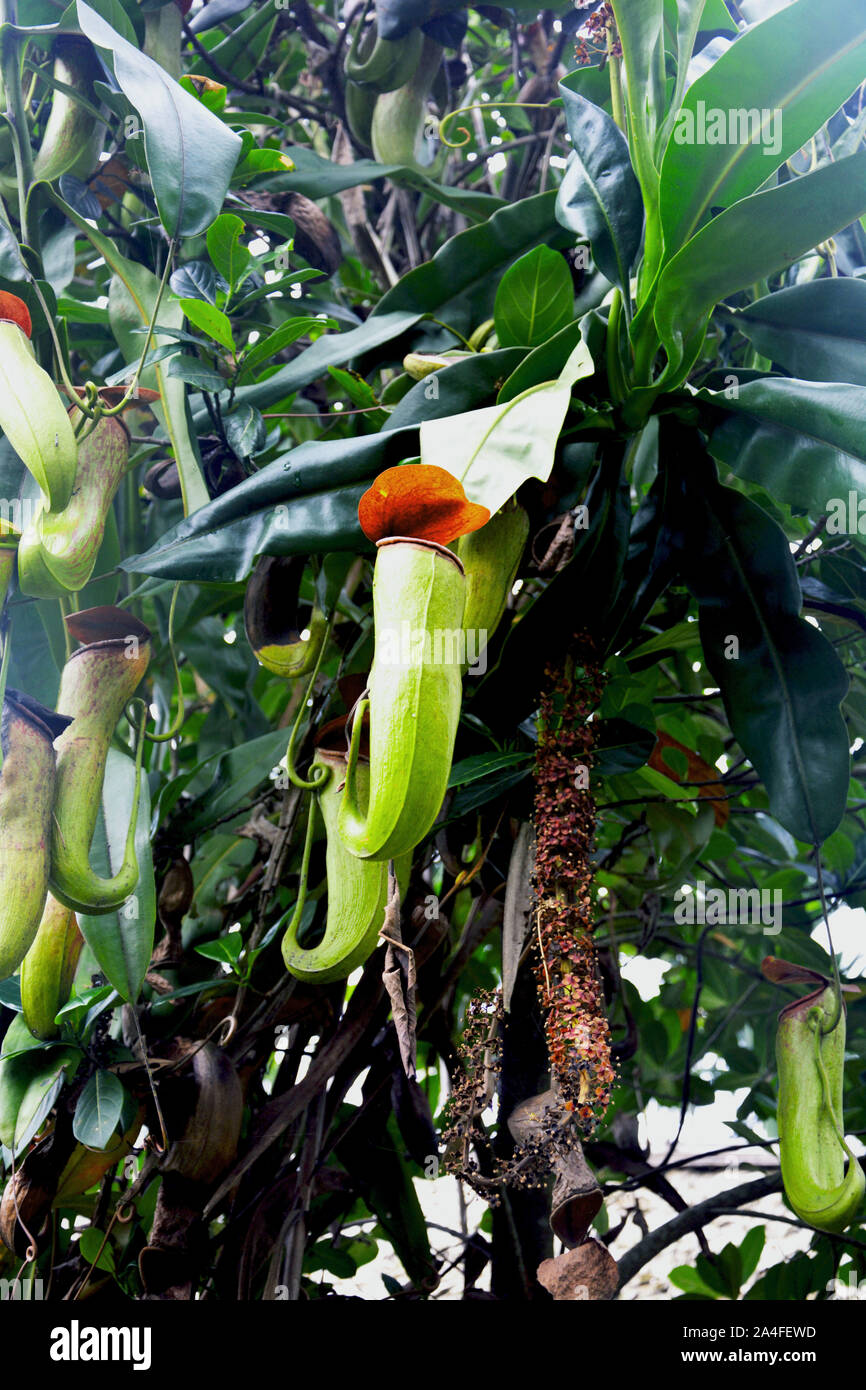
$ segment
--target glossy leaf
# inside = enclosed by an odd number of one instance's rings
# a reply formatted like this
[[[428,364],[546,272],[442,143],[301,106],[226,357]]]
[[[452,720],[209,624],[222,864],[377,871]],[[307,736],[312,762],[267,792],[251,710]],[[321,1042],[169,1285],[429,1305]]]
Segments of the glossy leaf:
[[[39,1044],[29,1031],[22,1014],[16,1014],[5,1033],[0,1061],[0,1141],[17,1156],[29,1143],[47,1116],[64,1082],[72,1078],[82,1055],[77,1048]]]
[[[552,469],[556,444],[569,405],[573,384],[593,371],[592,359],[584,343],[579,343],[557,379],[533,387],[507,403],[476,410],[460,415],[421,424],[421,461],[431,463],[448,458],[450,471],[462,481],[468,497],[495,512],[530,478],[547,479]]]
[[[670,360],[665,382],[680,380],[699,352],[711,308],[730,295],[772,274],[866,212],[866,151],[737,203],[704,226],[668,263],[659,277],[654,318]]]
[[[98,1150],[106,1149],[120,1121],[126,1097],[126,1093],[120,1080],[111,1071],[97,1070],[87,1080],[77,1102],[73,1119],[73,1132],[77,1140],[88,1148]]]
[[[866,281],[842,276],[796,285],[763,297],[736,314],[734,323],[762,355],[777,363],[792,376],[826,382],[849,382],[866,387]]]
[[[664,21],[668,47],[676,55],[676,80],[668,111],[657,138],[657,153],[662,155],[682,102],[688,79],[689,63],[693,53],[696,38],[701,29],[729,29],[733,35],[736,29],[723,0],[664,0]]]
[[[650,229],[652,244],[649,249],[650,273],[654,270],[656,258],[655,210],[658,188],[658,176],[654,152],[657,133],[664,116],[665,97],[664,26],[664,0],[649,0],[637,5],[630,0],[612,0],[612,8],[622,45],[626,101],[631,142],[631,157],[643,194],[645,206],[653,212]]]
[[[217,291],[220,286],[220,281],[212,265],[202,260],[193,260],[173,271],[169,278],[169,288],[181,299],[197,299],[215,305]]]
[[[173,80],[159,64],[134,47],[83,0],[77,0],[77,14],[82,31],[99,48],[113,53],[115,75],[123,92],[141,116],[148,167],[162,224],[170,236],[189,236],[204,232],[220,211],[241,147],[241,138]]]
[[[505,272],[499,284],[494,307],[495,330],[501,347],[518,346],[535,347],[570,322],[573,316],[574,300],[573,284],[569,268],[563,257],[545,246],[538,246],[523,256]]]
[[[629,272],[640,247],[644,218],[644,211],[640,188],[631,165],[627,142],[613,119],[590,101],[559,84],[573,149],[557,198],[556,211],[557,221],[591,244],[594,262],[609,281],[628,293]]]
[[[307,443],[279,458],[169,531],[146,553],[124,559],[121,568],[138,573],[227,583],[245,578],[259,554],[288,555],[355,549],[365,544],[357,516],[358,501],[370,480],[386,467],[417,453],[417,430],[401,429],[367,436]]]
[[[845,0],[799,0],[768,20],[746,31],[687,91],[661,166],[659,196],[666,257],[670,258],[690,239],[713,207],[725,207],[757,191],[784,161],[795,154],[861,83],[866,65],[866,5]],[[718,111],[726,126],[722,143],[709,143],[705,121]],[[763,132],[752,122],[746,131],[739,126],[754,114],[759,126],[763,112],[773,113]],[[731,117],[737,117],[737,130],[731,130]]]
[[[772,815],[797,838],[808,843],[821,843],[837,828],[844,812],[849,780],[848,734],[839,707],[849,685],[846,674],[827,637],[800,617],[801,593],[785,534],[757,505],[733,490],[710,485],[704,472],[691,472],[685,498],[688,518],[684,578],[699,602],[701,638],[708,668],[720,688],[734,735],[767,789]]]
[[[266,426],[261,414],[253,407],[246,405],[224,417],[224,425],[227,441],[235,454],[241,460],[248,459],[262,448],[266,439]]]
[[[236,351],[230,320],[227,315],[214,306],[199,299],[198,298],[179,300],[188,321],[230,352]]]
[[[700,398],[712,400],[733,413],[711,434],[710,453],[742,476],[763,487],[776,499],[808,510],[815,518],[825,511],[831,498],[847,499],[850,490],[866,495],[866,437],[863,430],[863,388],[843,383],[825,383],[783,378],[769,378],[742,384],[736,399],[727,399],[724,391],[697,393]]]
[[[254,0],[209,0],[208,4],[191,17],[190,26],[192,32],[199,34],[213,28],[249,8]]]
[[[234,213],[221,213],[207,231],[207,241],[208,253],[217,271],[232,290],[239,285],[250,267],[252,255],[248,248],[239,240],[245,229],[245,222]]]
[[[346,189],[385,179],[403,187],[412,188],[433,197],[443,205],[475,221],[485,221],[506,204],[501,198],[469,188],[439,185],[416,169],[407,166],[383,164],[371,159],[360,159],[348,164],[340,164],[324,158],[304,145],[289,145],[287,151],[295,166],[291,174],[273,180],[272,186],[278,189],[285,186],[314,200],[335,196]]]

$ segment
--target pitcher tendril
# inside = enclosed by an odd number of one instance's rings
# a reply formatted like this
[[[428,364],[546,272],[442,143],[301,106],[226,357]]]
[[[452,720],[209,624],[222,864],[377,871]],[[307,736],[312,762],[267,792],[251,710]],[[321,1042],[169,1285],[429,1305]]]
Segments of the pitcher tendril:
[[[509,108],[547,110],[554,106],[561,107],[561,100],[554,97],[550,102],[541,103],[507,101],[474,103],[456,108],[441,118],[438,128],[438,135],[441,142],[450,149],[463,148],[472,141],[472,133],[464,126],[460,126],[456,129],[464,138],[460,140],[452,141],[445,134],[445,127],[458,116],[467,112],[486,110],[498,110]],[[507,153],[507,143],[502,146],[502,153]]]

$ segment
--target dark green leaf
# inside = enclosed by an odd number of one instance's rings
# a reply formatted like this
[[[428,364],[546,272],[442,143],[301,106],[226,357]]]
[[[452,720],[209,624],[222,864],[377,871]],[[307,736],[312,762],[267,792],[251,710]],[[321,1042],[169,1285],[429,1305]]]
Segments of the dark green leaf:
[[[595,263],[606,277],[628,294],[630,269],[640,247],[644,216],[641,192],[630,162],[627,143],[615,122],[598,106],[560,84],[568,128],[574,147],[557,197],[556,216],[562,225],[590,242]]]
[[[73,1131],[78,1141],[89,1149],[102,1150],[107,1148],[120,1120],[126,1096],[123,1085],[112,1072],[97,1070],[87,1081],[79,1097],[73,1119]]]
[[[848,499],[849,490],[866,495],[866,440],[863,429],[863,388],[843,383],[820,383],[784,378],[766,378],[743,384],[734,398],[728,399],[724,391],[697,394],[733,412],[712,434],[709,451],[743,477],[761,485],[776,499],[808,510],[816,517],[826,510],[831,499]]]
[[[216,371],[198,358],[186,354],[182,354],[172,359],[168,368],[168,376],[182,381],[198,389],[217,393],[226,388],[227,384],[224,378]]]
[[[828,639],[800,617],[801,597],[796,571],[784,533],[759,507],[731,489],[711,485],[704,470],[688,473],[685,580],[699,601],[701,638],[708,668],[721,689],[733,733],[765,784],[773,815],[796,837],[808,843],[821,843],[839,824],[845,808],[849,776],[848,732],[839,709],[849,681]]]
[[[195,298],[216,305],[216,292],[219,287],[218,278],[212,266],[207,261],[197,260],[181,266],[171,274],[169,281],[170,289],[181,299]]]
[[[866,387],[866,281],[840,276],[804,283],[763,297],[735,315],[735,323],[762,355],[777,363],[792,376],[826,382],[849,382]]]
[[[261,470],[166,533],[149,552],[122,560],[122,568],[135,572],[210,582],[232,582],[246,577],[258,554],[305,554],[356,548],[364,543],[357,517],[357,504],[366,485],[377,473],[417,452],[417,430],[401,429],[365,436],[303,444]]]

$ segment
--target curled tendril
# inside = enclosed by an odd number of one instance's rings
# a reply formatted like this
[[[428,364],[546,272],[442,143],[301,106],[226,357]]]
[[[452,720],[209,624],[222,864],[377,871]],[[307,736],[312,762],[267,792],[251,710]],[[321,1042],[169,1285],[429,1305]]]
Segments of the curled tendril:
[[[314,790],[325,782],[330,774],[330,770],[316,764],[312,771],[312,776],[308,779],[301,778],[295,767],[295,753],[307,704],[311,702],[320,667],[333,627],[335,615],[332,614],[307,689],[298,709],[289,740],[286,756],[287,775],[292,784],[300,790]]]
[[[544,103],[536,103],[501,101],[476,103],[457,108],[449,112],[439,121],[438,134],[440,142],[450,149],[464,148],[472,139],[472,133],[464,126],[457,127],[457,132],[465,138],[451,141],[445,134],[445,126],[456,117],[465,112],[469,112],[478,110],[511,108],[548,110],[560,98],[555,98],[551,101]]]

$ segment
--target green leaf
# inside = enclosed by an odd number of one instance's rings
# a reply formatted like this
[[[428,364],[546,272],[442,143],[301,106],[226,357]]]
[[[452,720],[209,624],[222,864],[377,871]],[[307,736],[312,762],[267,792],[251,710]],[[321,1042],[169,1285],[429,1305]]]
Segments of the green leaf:
[[[741,1261],[741,1285],[747,1281],[756,1270],[766,1240],[766,1226],[755,1226],[746,1234],[739,1248]]]
[[[186,317],[194,325],[230,352],[236,351],[230,320],[220,309],[199,299],[184,298],[179,301]],[[174,374],[169,367],[169,375]]]
[[[245,405],[224,418],[223,422],[227,441],[235,454],[242,461],[247,459],[263,448],[267,433],[265,423],[260,412],[252,406]]]
[[[205,791],[183,809],[183,826],[190,836],[196,835],[223,818],[239,805],[267,779],[272,769],[286,752],[287,738],[285,731],[278,729],[274,731],[205,760],[196,772],[208,774],[209,780]]]
[[[688,1264],[676,1267],[670,1271],[668,1278],[674,1286],[688,1293],[715,1300],[719,1295],[705,1283],[696,1269]]]
[[[152,954],[156,912],[156,899],[150,833],[150,801],[147,778],[142,777],[135,836],[135,848],[139,869],[139,882],[134,893],[118,911],[98,916],[79,914],[79,926],[102,971],[124,1001],[133,1002],[137,999]],[[129,757],[111,747],[108,753],[100,810],[91,851],[91,862],[96,872],[105,875],[116,872],[122,862],[127,828],[132,810],[134,786],[134,764]]]
[[[309,384],[333,365],[342,365],[357,355],[384,346],[418,323],[426,313],[446,317],[449,304],[490,281],[491,277],[540,242],[566,236],[556,225],[554,213],[555,193],[547,192],[500,209],[481,226],[471,227],[449,239],[428,262],[407,273],[382,298],[363,324],[342,334],[327,335],[264,381],[242,389],[236,394],[238,403],[252,403],[262,408]]]
[[[496,512],[530,476],[545,481],[551,473],[558,436],[570,403],[572,385],[578,380],[592,374],[594,367],[588,348],[582,341],[575,349],[557,380],[533,387],[503,405],[488,407],[440,420],[426,421],[421,426],[421,461],[431,463],[449,459],[449,470],[462,481],[469,498]]]
[[[79,1049],[65,1046],[40,1045],[29,1032],[21,1014],[17,1014],[10,1024],[3,1039],[3,1054],[0,1063],[0,1141],[16,1155],[26,1147],[50,1111],[65,1081],[73,1076],[81,1058]]]
[[[82,0],[77,0],[78,21],[83,32],[96,46],[113,54],[115,76],[125,95],[139,113],[143,124],[146,156],[161,222],[171,237],[203,233],[219,214],[241,147],[241,138],[175,82],[157,62],[140,52]]]
[[[312,316],[297,316],[287,320],[271,333],[258,341],[244,353],[241,371],[241,379],[249,375],[256,366],[273,358],[281,351],[292,343],[315,330],[322,330],[322,320]]]
[[[202,956],[228,965],[235,968],[244,945],[240,932],[234,932],[226,936],[194,946],[195,951]]]
[[[657,153],[662,154],[681,105],[688,78],[688,66],[693,53],[697,34],[702,29],[728,29],[735,32],[735,25],[722,0],[664,0],[664,18],[669,48],[676,54],[676,80],[667,115],[657,136]]]
[[[761,298],[743,310],[733,311],[734,324],[764,356],[779,364],[791,376],[826,382],[849,382],[866,387],[866,281],[844,276],[798,284]]]
[[[246,227],[243,219],[232,213],[221,213],[208,230],[206,240],[209,255],[216,269],[229,285],[231,292],[241,283],[250,269],[252,258],[251,251],[239,241]]]
[[[452,768],[447,787],[451,789],[467,785],[482,778],[505,769],[515,768],[522,764],[526,764],[534,755],[530,752],[495,753],[491,752],[466,758],[455,764]]]
[[[561,83],[560,88],[573,149],[557,196],[556,217],[562,225],[590,242],[594,261],[606,278],[629,295],[629,271],[639,252],[644,219],[644,211],[640,188],[632,168],[625,138],[612,118],[597,106]]]
[[[637,5],[631,0],[612,0],[612,6],[622,47],[625,72],[625,93],[633,164],[642,190],[645,207],[654,211],[657,201],[658,175],[654,160],[654,150],[658,128],[663,120],[665,105],[664,11],[663,0],[648,0]],[[657,259],[656,220],[654,214],[647,232],[649,273],[654,274]]]
[[[863,428],[863,388],[843,383],[820,383],[784,378],[766,378],[742,384],[735,399],[727,399],[724,392],[698,391],[697,397],[713,401],[732,413],[711,435],[710,453],[743,477],[761,485],[777,500],[807,509],[815,518],[826,510],[831,499],[847,499],[850,490],[866,495],[866,439]]]
[[[837,111],[862,82],[866,64],[866,7],[846,0],[799,0],[763,23],[746,30],[687,90],[661,165],[659,196],[666,257],[670,258],[695,234],[712,207],[725,207],[753,193]],[[763,137],[752,143],[752,126],[747,132],[729,129],[730,119],[779,112]],[[703,115],[720,112],[726,124],[725,141],[713,144],[693,138],[703,133]]]
[[[524,355],[517,366],[505,380],[497,395],[497,403],[504,403],[515,398],[529,388],[557,377],[562,370],[581,338],[585,320],[575,320],[532,351]],[[495,355],[484,353],[481,357],[489,357]]]
[[[55,1017],[55,1023],[64,1020],[72,1023],[76,1028],[80,1020],[85,1017],[94,1006],[111,998],[117,998],[117,993],[110,984],[93,987],[84,991],[79,995],[75,995],[59,1009]]]
[[[665,267],[658,281],[654,319],[670,362],[663,379],[666,387],[682,380],[699,353],[711,309],[728,296],[781,269],[866,212],[866,151],[738,202],[716,217],[690,240]]]
[[[197,12],[190,24],[191,31],[200,34],[222,23],[232,16],[249,8],[254,0],[211,0],[207,7]]]
[[[295,166],[291,174],[275,177],[268,186],[277,191],[289,190],[301,193],[315,201],[334,196],[347,189],[386,179],[399,186],[416,189],[448,208],[476,221],[484,221],[505,205],[503,199],[474,189],[438,184],[416,169],[405,166],[382,164],[370,159],[363,159],[347,164],[338,163],[320,155],[306,145],[289,145],[286,151]],[[254,223],[257,215],[253,213],[251,219]]]
[[[147,268],[122,256],[109,238],[102,235],[68,205],[60,200],[66,214],[102,255],[113,274],[109,291],[109,314],[112,330],[125,359],[132,360],[141,352],[141,340],[134,330],[150,324],[159,289],[159,280]],[[161,402],[153,406],[155,415],[166,427],[178,466],[186,513],[193,511],[208,500],[196,444],[187,413],[185,389],[180,381],[170,381],[163,365],[159,364],[142,374],[142,386],[154,385],[160,390]],[[182,328],[183,312],[179,304],[167,303],[162,306],[160,315],[168,327],[178,330]],[[161,346],[168,340],[157,334],[152,341],[154,346]]]
[[[215,393],[227,388],[227,381],[215,370],[198,358],[184,353],[170,360],[168,371],[168,376],[182,381],[198,389]]]
[[[123,1085],[111,1071],[97,1070],[87,1081],[79,1097],[73,1118],[73,1132],[77,1140],[89,1149],[102,1150],[107,1148],[120,1120],[126,1096]]]
[[[574,311],[574,293],[571,275],[564,257],[543,244],[528,252],[505,272],[498,287],[494,308],[495,329],[502,347],[517,346],[535,347],[571,321]]]
[[[116,1270],[114,1254],[110,1244],[106,1241],[104,1232],[92,1226],[82,1231],[79,1241],[79,1252],[82,1258],[87,1264],[110,1274],[114,1274]]]
[[[407,428],[351,438],[308,442],[280,457],[188,519],[171,529],[146,553],[124,559],[120,567],[133,572],[210,582],[234,582],[247,576],[258,554],[305,554],[357,549],[365,544],[357,517],[358,501],[367,484],[377,473],[417,452],[417,430]]]
[[[849,737],[839,706],[847,691],[848,678],[832,646],[817,629],[800,617],[801,596],[795,568],[784,532],[757,505],[733,490],[711,485],[703,471],[689,471],[684,503],[688,517],[684,579],[699,601],[701,637],[707,666],[721,689],[732,732],[766,786],[772,815],[793,835],[809,844],[819,844],[835,830],[844,815],[849,779]]]

